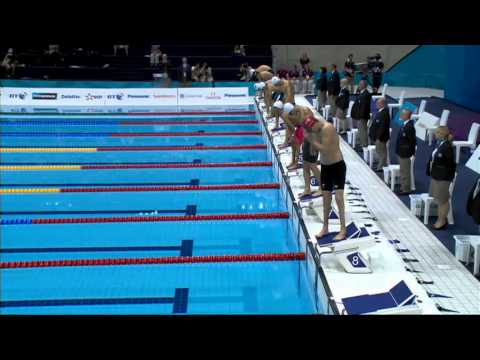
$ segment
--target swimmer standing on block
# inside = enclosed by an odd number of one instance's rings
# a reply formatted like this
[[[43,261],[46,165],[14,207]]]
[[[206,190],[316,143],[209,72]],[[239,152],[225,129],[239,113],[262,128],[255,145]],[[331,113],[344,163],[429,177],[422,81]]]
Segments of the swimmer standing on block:
[[[323,228],[316,238],[320,239],[329,233],[329,216],[331,211],[332,193],[335,189],[335,199],[339,212],[340,224],[341,226],[340,231],[334,240],[338,241],[346,239],[347,234],[345,220],[344,189],[346,177],[346,165],[343,159],[339,144],[339,137],[334,126],[323,119],[319,120],[310,118],[305,121],[303,126],[309,130],[305,132],[305,140],[309,142],[320,154],[321,170],[321,183],[323,198],[323,211],[324,223]]]
[[[288,170],[293,170],[298,169],[298,162],[300,155],[300,147],[304,142],[304,130],[302,126],[304,120],[309,116],[313,116],[313,112],[307,106],[294,105],[290,103],[286,103],[283,107],[283,119],[287,128],[287,133],[285,140],[287,143],[292,145],[292,161],[287,167]],[[304,170],[305,168],[305,153],[304,155]],[[310,181],[309,179],[308,186],[310,186]],[[282,144],[278,148],[282,148]],[[309,158],[307,157],[307,163]]]
[[[271,82],[273,86],[273,92],[272,97],[274,97],[276,101],[281,100],[284,104],[289,103],[295,105],[295,95],[294,84],[292,81],[281,79],[276,76],[272,78]],[[287,128],[285,140],[283,144],[279,147],[280,149],[285,148],[289,146],[288,140],[291,138],[292,134],[289,128]]]
[[[307,138],[305,138],[305,134],[312,131],[311,127],[318,121],[314,116],[312,111],[307,107],[287,103],[284,106],[284,111],[289,113],[288,114],[289,121],[297,128],[295,137],[297,140],[297,134],[300,128],[302,132],[301,137],[301,142],[299,138],[297,142],[302,146],[303,166],[303,173],[305,185],[304,193],[300,194],[300,198],[312,195],[311,187],[311,174],[317,179],[318,184],[321,184],[321,173],[318,167],[317,162],[319,153],[317,149],[314,148]],[[315,196],[321,196],[322,193],[321,189],[313,194]]]

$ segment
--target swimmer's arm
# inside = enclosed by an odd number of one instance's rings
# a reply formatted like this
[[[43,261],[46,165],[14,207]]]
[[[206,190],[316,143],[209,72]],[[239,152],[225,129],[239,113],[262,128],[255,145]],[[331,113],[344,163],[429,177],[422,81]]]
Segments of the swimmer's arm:
[[[308,132],[306,133],[307,135],[306,136],[308,140],[315,149],[320,152],[324,152],[333,145],[332,142],[333,136],[324,136],[327,135],[331,135],[326,132],[329,132],[333,130],[331,129],[324,129],[325,134],[324,134],[323,138],[326,139],[323,143],[319,142],[313,133]]]
[[[282,116],[282,117],[287,127],[291,130],[295,131],[295,127],[291,122],[289,119],[288,115],[286,115]]]

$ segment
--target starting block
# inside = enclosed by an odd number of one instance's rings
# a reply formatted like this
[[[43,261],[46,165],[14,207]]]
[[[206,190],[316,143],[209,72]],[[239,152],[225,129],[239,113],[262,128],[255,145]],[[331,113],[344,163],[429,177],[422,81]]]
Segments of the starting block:
[[[422,314],[422,312],[416,301],[416,297],[411,291],[405,282],[401,281],[391,289],[388,292],[370,295],[363,295],[341,299],[345,309],[348,315],[363,315],[367,314],[372,315],[413,315]]]
[[[347,273],[360,274],[373,273],[368,260],[360,253],[360,252],[377,245],[375,240],[364,227],[359,229],[354,223],[349,224],[347,227],[347,239],[339,241],[333,240],[337,233],[332,233],[328,234],[322,238],[317,240],[320,255],[327,253],[332,253],[340,264]]]

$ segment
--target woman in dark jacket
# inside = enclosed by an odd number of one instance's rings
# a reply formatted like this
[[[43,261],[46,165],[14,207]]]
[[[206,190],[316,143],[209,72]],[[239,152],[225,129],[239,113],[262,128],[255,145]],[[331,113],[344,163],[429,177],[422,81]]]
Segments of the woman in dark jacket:
[[[436,137],[439,142],[438,146],[432,153],[427,166],[427,175],[431,177],[430,190],[430,194],[438,205],[438,217],[436,222],[432,227],[436,230],[442,230],[446,228],[448,224],[449,201],[450,197],[449,189],[452,181],[454,180],[456,171],[456,165],[452,143],[452,137],[447,126],[440,126],[436,131]]]

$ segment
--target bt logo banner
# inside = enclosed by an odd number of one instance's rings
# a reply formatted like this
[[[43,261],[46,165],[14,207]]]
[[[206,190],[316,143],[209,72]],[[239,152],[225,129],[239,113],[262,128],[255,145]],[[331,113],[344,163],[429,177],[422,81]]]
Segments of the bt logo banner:
[[[121,101],[123,100],[125,95],[123,93],[120,93],[116,94],[108,95],[106,96],[107,100],[114,100]]]
[[[24,100],[27,98],[28,94],[27,92],[21,92],[19,93],[9,94],[9,98],[13,99],[17,99]]]

